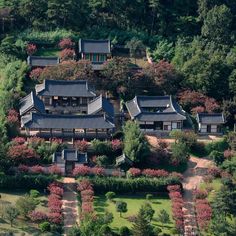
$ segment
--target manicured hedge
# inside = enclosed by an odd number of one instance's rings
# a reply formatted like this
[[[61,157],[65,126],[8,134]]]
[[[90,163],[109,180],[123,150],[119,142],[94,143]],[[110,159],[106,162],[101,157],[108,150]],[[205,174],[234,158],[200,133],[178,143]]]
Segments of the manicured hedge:
[[[95,193],[105,193],[109,191],[113,191],[113,192],[122,194],[126,193],[145,192],[167,192],[167,185],[181,184],[177,177],[159,178],[147,178],[143,177],[132,179],[128,179],[112,177],[108,177],[104,178],[100,177],[95,177],[93,178],[89,178],[93,186]]]
[[[36,175],[30,175],[21,174],[12,176],[8,175],[1,175],[0,178],[0,189],[25,189],[27,190],[32,189],[36,189],[41,190],[46,189],[48,185],[56,179],[56,176],[52,175],[40,175],[42,174]]]

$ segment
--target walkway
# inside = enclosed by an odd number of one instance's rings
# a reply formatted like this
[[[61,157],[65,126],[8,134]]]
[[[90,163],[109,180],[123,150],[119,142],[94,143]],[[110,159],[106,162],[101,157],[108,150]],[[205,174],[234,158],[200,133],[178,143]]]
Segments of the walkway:
[[[199,158],[191,157],[188,163],[188,167],[186,171],[184,173],[184,179],[183,184],[184,194],[183,199],[184,197],[184,205],[183,210],[184,214],[184,218],[185,236],[196,236],[197,234],[197,225],[195,211],[193,199],[193,190],[197,189],[200,185],[203,179],[203,176],[207,173],[207,169],[211,166],[214,165],[212,161],[203,158]]]
[[[62,201],[63,203],[62,207],[63,211],[64,223],[64,235],[67,235],[68,230],[76,224],[79,224],[79,218],[78,203],[76,190],[76,186],[75,179],[73,178],[69,178],[65,177],[63,181],[64,185],[64,192]]]

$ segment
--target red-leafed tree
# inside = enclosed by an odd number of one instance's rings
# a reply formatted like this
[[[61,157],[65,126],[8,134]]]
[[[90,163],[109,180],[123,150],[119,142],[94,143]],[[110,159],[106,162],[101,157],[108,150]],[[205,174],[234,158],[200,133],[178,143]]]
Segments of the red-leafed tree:
[[[19,123],[19,115],[17,111],[13,109],[12,109],[8,111],[7,120],[8,123],[14,125],[20,124]]]
[[[74,44],[70,38],[65,38],[61,40],[58,45],[60,49],[64,49],[69,48],[69,49],[73,48]]]
[[[31,56],[32,55],[36,53],[37,51],[37,46],[34,44],[28,44],[26,48],[26,50],[27,54]]]
[[[30,220],[36,223],[39,223],[43,221],[47,220],[47,214],[43,213],[45,212],[37,211],[33,211],[29,213],[29,216]]]
[[[48,172],[49,174],[62,175],[62,171],[61,168],[56,165],[51,165],[53,166],[48,167]]]
[[[73,172],[73,176],[85,176],[90,174],[90,170],[91,168],[87,166],[81,165],[82,166],[78,166],[74,168]]]
[[[144,69],[145,74],[149,77],[154,80],[155,84],[166,94],[175,94],[177,91],[180,85],[181,77],[175,69],[173,65],[166,61],[162,60],[157,63],[150,64],[147,68]]]
[[[113,151],[121,150],[123,146],[122,141],[119,140],[119,139],[115,139],[111,141],[111,146]]]
[[[43,72],[43,69],[41,68],[36,68],[34,69],[30,72],[30,73],[29,77],[33,80],[34,80],[38,81],[42,72]]]
[[[90,173],[94,175],[100,176],[104,176],[105,174],[105,169],[101,167],[94,167],[90,169]]]
[[[25,143],[26,141],[27,140],[23,137],[16,137],[14,138],[13,138],[11,142],[12,142],[13,145],[19,144],[20,145]]]
[[[140,169],[136,168],[130,168],[128,171],[129,176],[134,177],[140,176],[142,172]]]
[[[75,148],[82,152],[87,152],[87,151],[89,144],[86,140],[80,140],[76,141],[74,145],[75,145]]]
[[[61,213],[50,213],[49,212],[48,217],[49,222],[56,224],[61,224],[62,222],[63,217]]]
[[[66,61],[71,60],[74,58],[75,52],[73,49],[69,49],[67,48],[63,50],[60,52],[60,57],[62,61]]]
[[[40,174],[45,173],[45,168],[39,165],[35,165],[35,166],[30,167],[29,171],[32,173],[38,174],[42,173]]]
[[[20,163],[25,164],[35,163],[38,158],[38,156],[35,151],[31,148],[24,144],[19,145],[17,144],[18,145],[13,145],[9,147],[8,152],[7,154],[10,159],[16,164]]]

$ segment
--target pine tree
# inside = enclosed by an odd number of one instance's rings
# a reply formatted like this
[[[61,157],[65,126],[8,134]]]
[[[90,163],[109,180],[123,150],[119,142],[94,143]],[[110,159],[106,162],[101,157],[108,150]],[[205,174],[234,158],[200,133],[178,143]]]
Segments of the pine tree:
[[[132,231],[133,235],[138,236],[148,236],[152,235],[152,229],[145,216],[144,211],[142,208],[139,211],[139,212],[133,225]]]

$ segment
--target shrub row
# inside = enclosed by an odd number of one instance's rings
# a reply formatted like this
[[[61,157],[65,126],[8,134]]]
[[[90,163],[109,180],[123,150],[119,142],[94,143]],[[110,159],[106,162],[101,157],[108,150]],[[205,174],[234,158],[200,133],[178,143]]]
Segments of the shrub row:
[[[0,177],[0,188],[5,189],[15,189],[13,188],[20,189],[27,189],[25,190],[36,189],[41,190],[46,189],[49,184],[55,180],[57,176],[53,175],[44,175],[38,174],[40,175],[21,174],[15,175],[13,176],[1,174]]]
[[[92,185],[90,181],[86,179],[82,179],[79,184],[77,189],[80,193],[81,199],[81,206],[82,212],[83,214],[88,213],[92,213],[93,211],[93,207],[94,193]]]
[[[182,212],[183,204],[183,198],[181,192],[181,187],[177,185],[171,185],[167,187],[167,188],[169,192],[169,196],[171,200],[172,204],[172,214],[175,221],[176,228],[181,232],[183,232],[184,227],[183,210]]]
[[[163,193],[167,192],[167,185],[181,184],[178,178],[174,177],[171,177],[154,179],[142,177],[133,179],[128,179],[112,177],[108,177],[104,178],[100,177],[91,177],[89,178],[93,186],[95,193],[105,193],[111,191],[122,194],[126,193],[145,192],[163,192]]]
[[[26,165],[19,165],[18,170],[19,171],[24,173],[39,174],[51,174],[60,175],[61,177],[62,173],[62,172],[60,168],[56,165],[52,165],[48,167],[46,167],[39,165],[30,166],[30,167]]]

